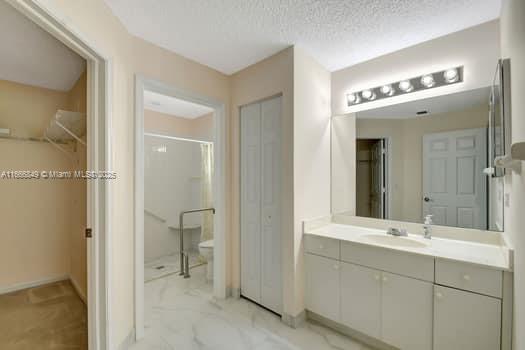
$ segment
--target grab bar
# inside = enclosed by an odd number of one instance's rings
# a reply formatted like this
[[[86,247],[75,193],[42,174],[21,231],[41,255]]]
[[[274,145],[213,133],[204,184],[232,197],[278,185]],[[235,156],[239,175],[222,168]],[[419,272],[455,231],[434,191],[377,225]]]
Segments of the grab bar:
[[[208,211],[212,211],[213,214],[215,214],[215,208],[211,207],[207,208],[196,209],[184,211],[179,214],[179,220],[180,242],[180,271],[179,275],[184,276],[184,278],[190,278],[189,269],[189,258],[188,254],[184,250],[184,231],[183,218],[185,214],[200,212]]]

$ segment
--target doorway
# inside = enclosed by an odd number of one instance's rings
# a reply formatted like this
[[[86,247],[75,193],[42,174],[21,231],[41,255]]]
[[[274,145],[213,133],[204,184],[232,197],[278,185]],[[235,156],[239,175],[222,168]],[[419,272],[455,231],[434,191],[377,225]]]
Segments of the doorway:
[[[85,162],[84,169],[78,165],[79,170],[86,170],[95,173],[111,170],[109,154],[110,131],[109,126],[109,87],[110,63],[94,49],[90,43],[77,37],[75,29],[67,26],[35,2],[12,0],[8,0],[4,5],[24,18],[33,26],[58,40],[63,45],[86,61],[85,86],[85,115],[83,116],[85,135],[76,139],[79,156],[84,143],[86,147],[82,151],[85,159],[79,162]],[[77,271],[70,274],[85,275],[85,286],[75,286],[80,290],[85,289],[87,308],[87,343],[90,350],[107,349],[111,343],[110,314],[108,302],[110,296],[109,255],[108,235],[110,226],[108,221],[111,181],[82,181],[83,185],[73,192],[83,194],[86,199],[77,198],[77,204],[85,215],[85,222],[74,229],[77,234],[80,229],[82,235],[87,227],[92,238],[88,237],[76,247],[84,250],[85,262],[85,271]],[[32,142],[46,142],[54,147],[56,152],[67,156],[75,146],[56,143],[57,135],[49,131],[46,136]],[[80,134],[65,123],[73,114],[55,112],[55,125],[60,126],[57,121],[68,130],[76,136]],[[44,296],[55,295],[65,296],[70,294],[67,287],[59,283],[52,288],[56,293],[44,293]],[[26,100],[27,106],[32,106],[34,101]],[[40,293],[32,293],[38,302]],[[76,258],[82,257],[81,252]],[[64,181],[56,179],[52,181]]]
[[[388,139],[384,138],[376,138],[372,139],[356,139],[356,216],[384,219],[388,219],[389,187],[389,162]]]
[[[225,158],[225,109],[223,104],[213,99],[186,91],[161,82],[136,76],[135,163],[135,305],[136,341],[144,337],[145,310],[145,280],[152,281],[163,278],[205,278],[207,287],[212,285],[214,297],[221,298],[227,297],[226,283],[225,230],[226,219],[224,162]],[[201,266],[198,274],[192,277],[192,268]],[[208,269],[209,274],[201,275],[202,268]]]
[[[282,289],[281,212],[281,198],[280,200],[282,171],[281,152],[281,101],[283,97],[279,96],[240,107],[241,143],[241,295],[246,298],[263,306],[278,314],[282,314],[283,300]]]

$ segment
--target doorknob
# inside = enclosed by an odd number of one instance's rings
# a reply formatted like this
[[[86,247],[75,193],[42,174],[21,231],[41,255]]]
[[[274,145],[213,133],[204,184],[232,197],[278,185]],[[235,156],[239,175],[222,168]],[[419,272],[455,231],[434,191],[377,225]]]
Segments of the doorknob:
[[[424,199],[425,202],[429,202],[432,201],[431,198],[425,196]]]

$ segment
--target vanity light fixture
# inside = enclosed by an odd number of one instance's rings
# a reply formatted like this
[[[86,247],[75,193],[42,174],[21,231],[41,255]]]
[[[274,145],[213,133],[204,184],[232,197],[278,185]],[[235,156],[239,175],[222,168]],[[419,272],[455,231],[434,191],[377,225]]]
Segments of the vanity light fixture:
[[[348,106],[352,106],[373,101],[400,95],[444,86],[463,82],[464,77],[463,74],[463,66],[459,66],[444,70],[425,74],[408,79],[406,79],[376,87],[352,92],[346,95]]]
[[[448,83],[453,83],[458,81],[459,77],[458,70],[454,68],[446,70],[444,73],[443,73],[445,81]]]
[[[374,91],[372,90],[364,90],[361,94],[363,98],[370,101],[375,99],[376,97],[376,95]]]
[[[425,86],[426,88],[430,88],[434,86],[435,85],[435,81],[432,74],[428,74],[423,76],[422,76],[421,80],[421,84]]]
[[[388,84],[387,85],[383,85],[380,89],[381,93],[386,96],[392,96],[395,92],[392,86],[393,85]]]
[[[360,99],[358,94],[354,93],[352,93],[347,95],[347,99],[348,105],[356,104],[360,103]]]
[[[401,81],[398,85],[400,89],[401,90],[406,93],[410,92],[413,90],[413,86],[410,81],[411,80],[403,80],[405,81]]]

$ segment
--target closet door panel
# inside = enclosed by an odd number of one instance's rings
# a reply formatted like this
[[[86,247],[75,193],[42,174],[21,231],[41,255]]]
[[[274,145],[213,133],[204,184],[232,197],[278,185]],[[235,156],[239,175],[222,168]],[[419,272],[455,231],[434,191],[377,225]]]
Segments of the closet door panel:
[[[261,211],[262,239],[261,252],[262,256],[261,275],[261,290],[262,304],[278,314],[282,313],[282,285],[281,262],[282,258],[281,243],[280,193],[281,175],[280,127],[281,97],[261,102],[261,130],[262,170]]]
[[[261,104],[252,104],[241,108],[241,294],[254,301],[261,302],[261,132]]]

